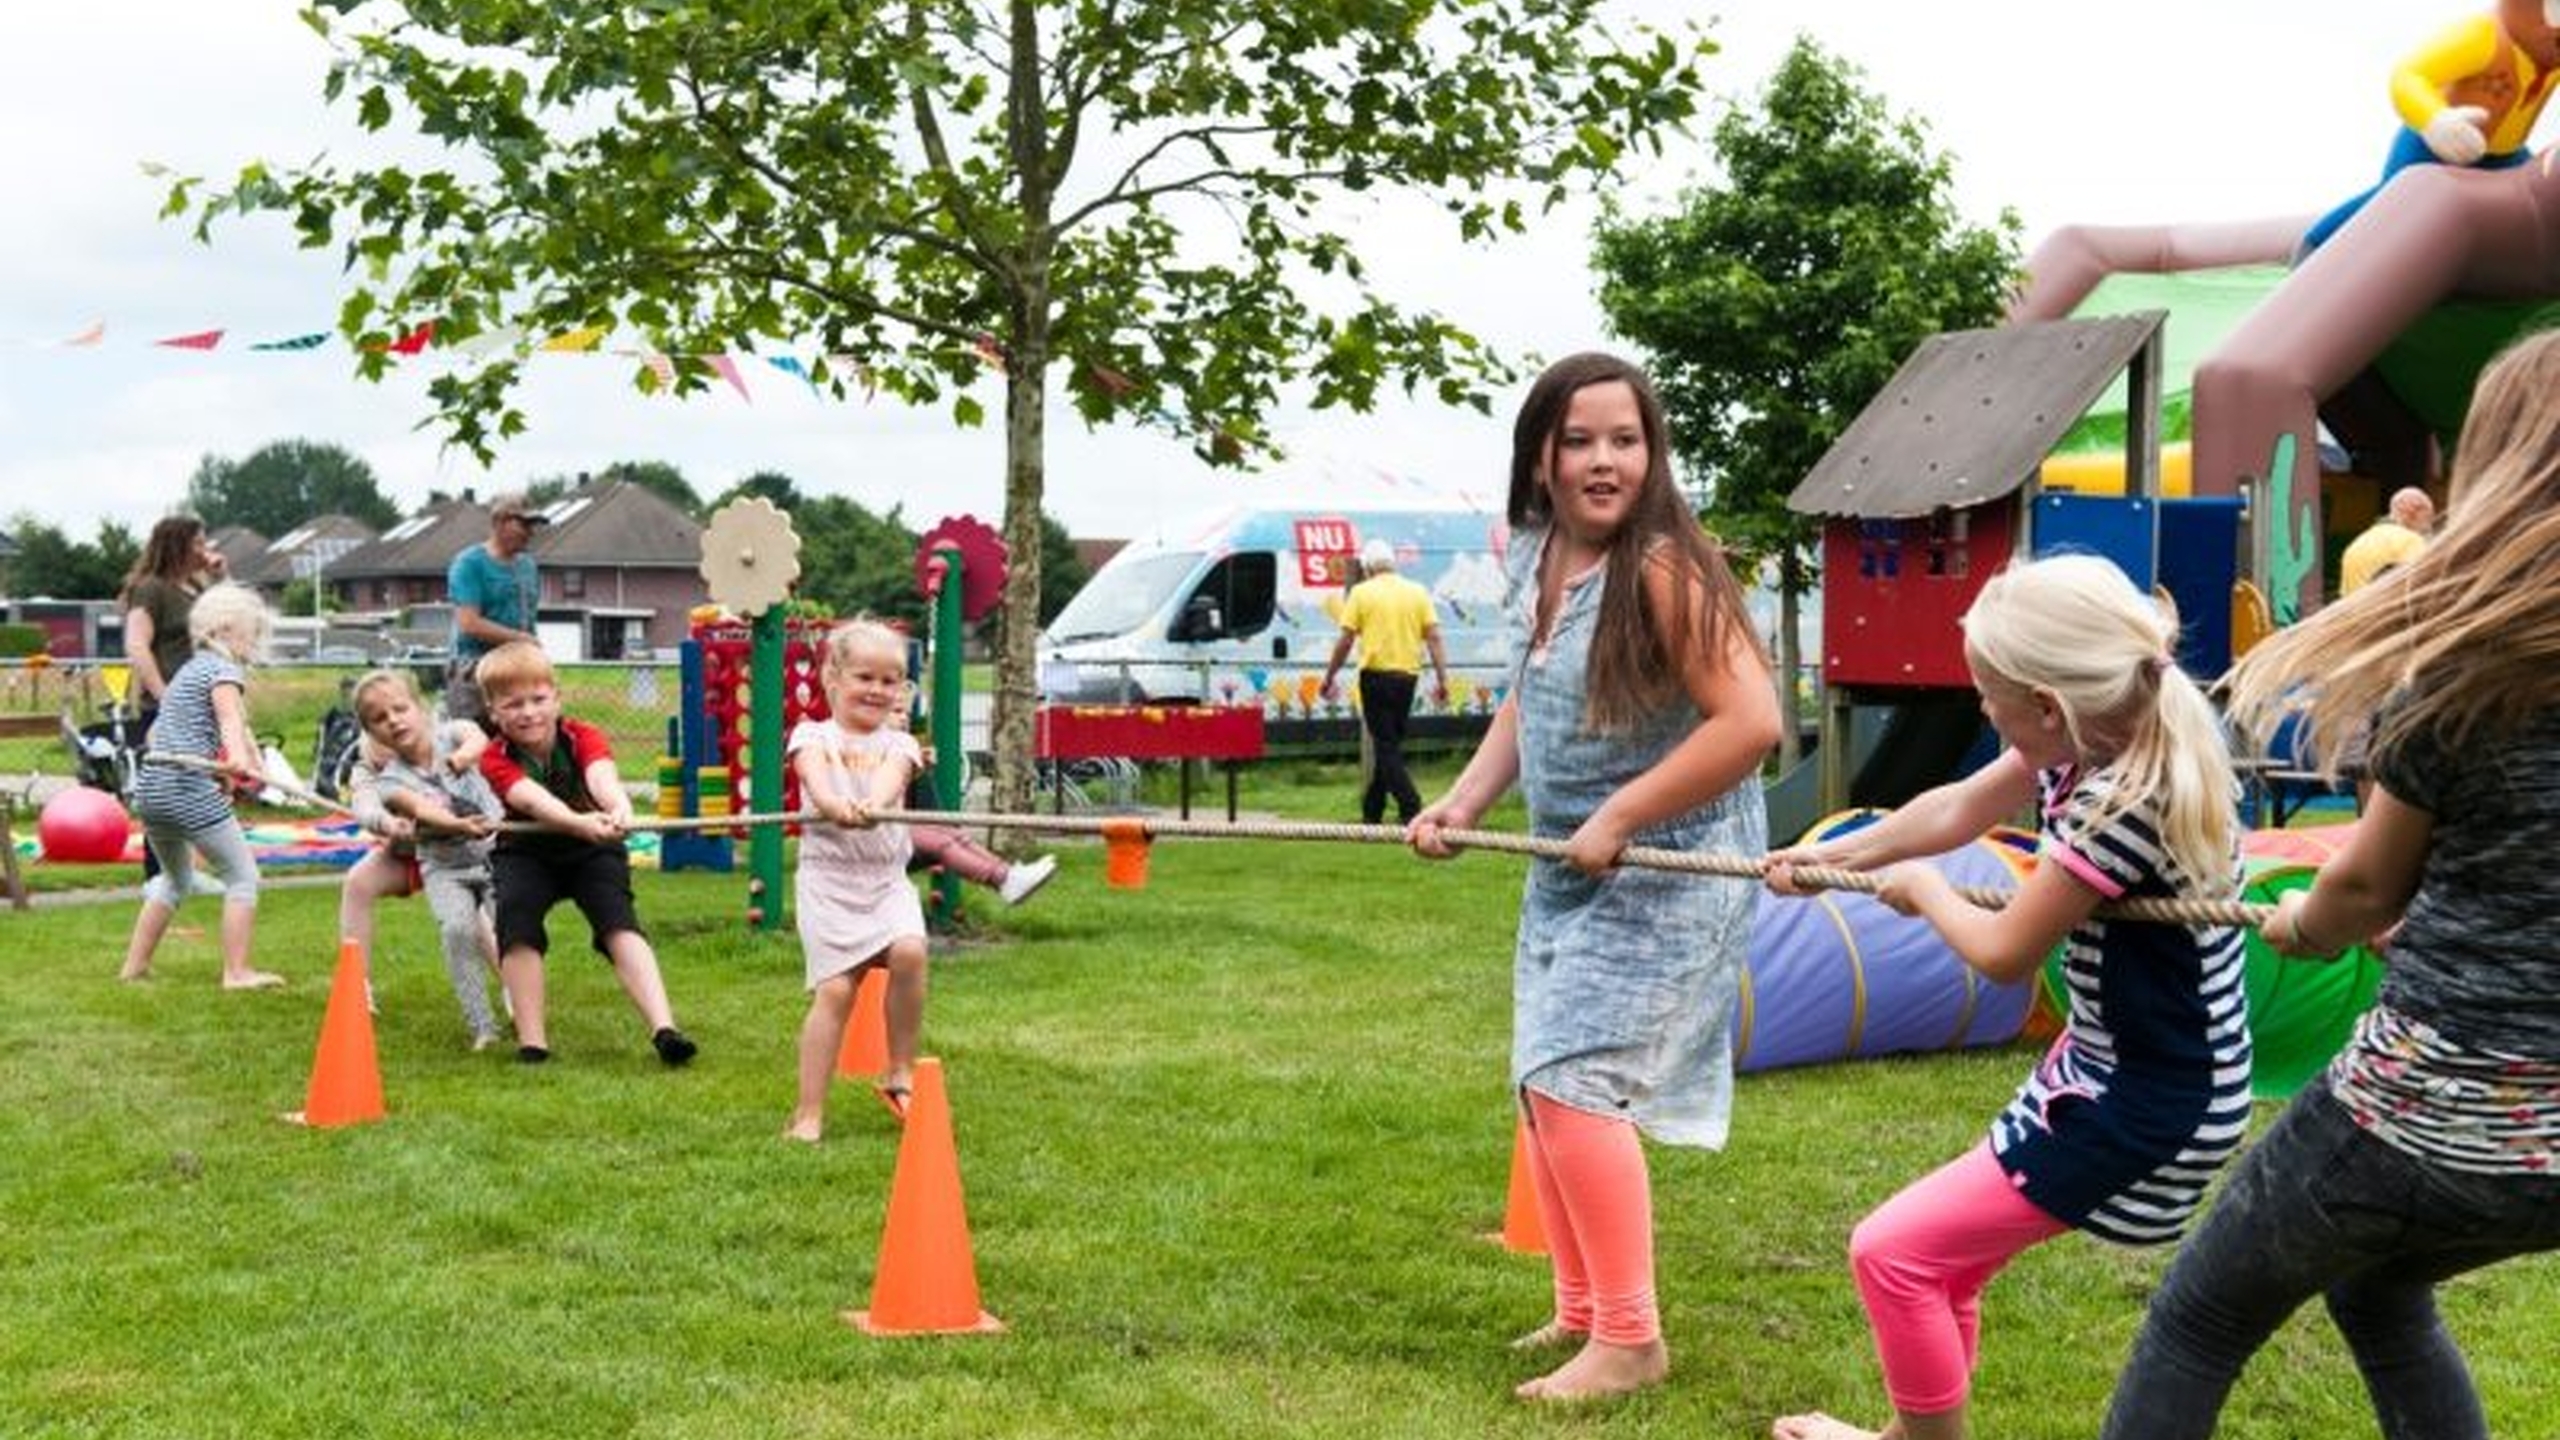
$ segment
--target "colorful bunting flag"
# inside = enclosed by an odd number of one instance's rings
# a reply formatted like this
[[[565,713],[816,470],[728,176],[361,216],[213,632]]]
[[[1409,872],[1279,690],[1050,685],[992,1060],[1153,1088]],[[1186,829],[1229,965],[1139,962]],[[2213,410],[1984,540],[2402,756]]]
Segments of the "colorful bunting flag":
[[[248,348],[254,352],[303,351],[314,349],[325,343],[329,337],[329,332],[318,331],[275,340],[253,343]]]
[[[369,352],[411,356],[422,353],[432,341],[435,329],[435,321],[429,321],[419,325],[394,342],[367,344],[364,348]]]
[[[608,332],[608,326],[591,326],[568,331],[541,342],[537,349],[546,352],[583,352],[595,349]]]
[[[752,404],[752,399],[739,368],[732,357],[725,353],[716,353],[703,358],[740,394],[742,399]]]
[[[498,326],[448,347],[465,358],[480,359],[496,354],[518,350],[523,344],[526,333],[519,328],[511,326]]]
[[[211,351],[218,346],[226,332],[220,328],[206,331],[160,339],[154,344],[161,347]]]
[[[102,319],[79,333],[60,342],[63,346],[68,348],[95,347],[101,343],[106,332],[106,324]]]

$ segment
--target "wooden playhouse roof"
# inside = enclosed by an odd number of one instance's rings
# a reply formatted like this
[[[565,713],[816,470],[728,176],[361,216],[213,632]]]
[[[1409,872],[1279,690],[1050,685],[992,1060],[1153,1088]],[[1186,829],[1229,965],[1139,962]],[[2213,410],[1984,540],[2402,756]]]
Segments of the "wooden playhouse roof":
[[[2131,365],[2136,397],[2128,414],[2156,412],[2158,349],[2153,343],[2166,312],[2152,311],[2132,315],[2016,324],[1993,329],[1941,333],[1924,340],[1787,499],[1798,513],[1896,519],[1978,505],[2008,495],[2029,480],[2056,442]]]

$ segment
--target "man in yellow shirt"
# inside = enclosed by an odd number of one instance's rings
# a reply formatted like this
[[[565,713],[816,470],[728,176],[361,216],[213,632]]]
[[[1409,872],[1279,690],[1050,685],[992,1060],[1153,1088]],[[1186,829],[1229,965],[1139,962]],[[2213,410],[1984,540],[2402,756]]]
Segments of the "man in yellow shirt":
[[[2421,489],[2410,487],[2398,490],[2391,496],[2386,517],[2378,520],[2347,546],[2341,557],[2339,594],[2348,596],[2387,571],[2408,562],[2424,548],[2436,516],[2431,498]]]
[[[1339,617],[1342,627],[1323,675],[1322,690],[1327,700],[1337,696],[1336,676],[1357,641],[1361,654],[1358,681],[1360,711],[1371,743],[1371,770],[1362,795],[1362,822],[1380,823],[1388,797],[1396,801],[1400,822],[1409,822],[1421,809],[1421,797],[1405,766],[1402,748],[1423,654],[1427,648],[1436,679],[1435,699],[1445,704],[1448,686],[1445,653],[1430,592],[1396,573],[1393,547],[1375,537],[1361,548],[1360,562],[1365,578],[1347,592]]]

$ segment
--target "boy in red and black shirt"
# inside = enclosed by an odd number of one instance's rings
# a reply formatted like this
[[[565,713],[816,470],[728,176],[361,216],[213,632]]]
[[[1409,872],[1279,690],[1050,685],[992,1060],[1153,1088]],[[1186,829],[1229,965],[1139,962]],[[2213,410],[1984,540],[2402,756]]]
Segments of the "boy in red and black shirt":
[[[656,957],[636,915],[624,834],[633,813],[604,733],[595,727],[561,715],[555,671],[541,648],[516,641],[489,651],[474,670],[497,738],[482,755],[481,772],[511,812],[546,827],[537,833],[502,833],[491,856],[502,980],[512,1005],[521,1062],[538,1063],[550,1059],[544,1015],[544,959],[549,947],[546,914],[564,898],[574,902],[591,926],[593,947],[610,963],[621,986],[650,1029],[652,1044],[664,1065],[682,1066],[696,1054],[697,1045],[676,1027]]]

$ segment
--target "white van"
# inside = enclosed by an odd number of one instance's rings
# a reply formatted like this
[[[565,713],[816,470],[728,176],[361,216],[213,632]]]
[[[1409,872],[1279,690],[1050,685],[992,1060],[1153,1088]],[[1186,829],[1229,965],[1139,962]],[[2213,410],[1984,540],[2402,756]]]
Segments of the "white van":
[[[1451,506],[1444,508],[1330,510],[1233,509],[1162,527],[1155,535],[1134,540],[1094,574],[1040,637],[1040,685],[1044,699],[1057,703],[1187,702],[1261,704],[1284,713],[1315,714],[1317,686],[1340,628],[1334,617],[1347,587],[1358,579],[1356,553],[1373,538],[1394,546],[1398,572],[1432,592],[1451,671],[1451,710],[1489,713],[1505,687],[1501,606],[1504,594],[1499,555],[1508,533],[1501,514]]]

